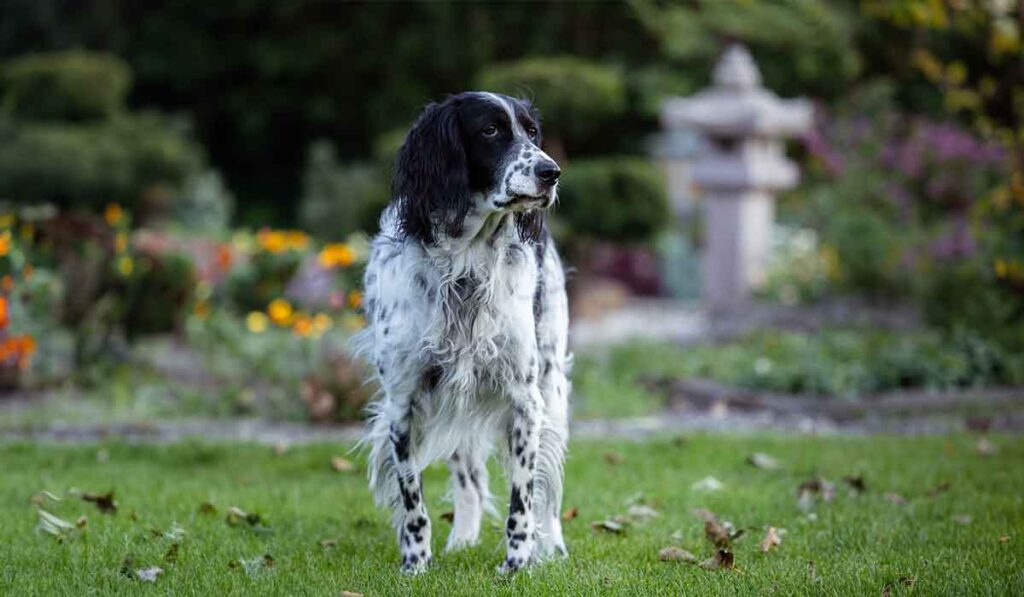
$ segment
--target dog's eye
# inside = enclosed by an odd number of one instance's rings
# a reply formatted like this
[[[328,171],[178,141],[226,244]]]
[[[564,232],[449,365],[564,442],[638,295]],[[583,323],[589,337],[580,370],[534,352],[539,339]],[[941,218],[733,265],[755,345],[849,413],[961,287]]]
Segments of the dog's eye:
[[[538,130],[535,126],[531,126],[527,128],[527,132],[530,138],[532,139],[536,139],[538,135],[539,131]]]
[[[498,131],[498,126],[491,124],[484,128],[482,132],[485,137],[493,137],[497,135]]]

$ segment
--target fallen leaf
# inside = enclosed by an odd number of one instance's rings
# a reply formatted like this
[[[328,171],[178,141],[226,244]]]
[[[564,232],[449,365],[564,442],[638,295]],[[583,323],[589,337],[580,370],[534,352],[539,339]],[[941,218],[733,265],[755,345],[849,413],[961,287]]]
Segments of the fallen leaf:
[[[785,529],[776,529],[776,527],[768,527],[764,537],[760,545],[760,548],[762,552],[766,553],[775,547],[781,545],[782,540],[781,536],[785,533]]]
[[[47,501],[62,502],[61,498],[50,492],[44,490],[30,497],[29,501],[34,505],[39,506],[43,506]]]
[[[859,475],[848,475],[843,477],[843,481],[856,493],[862,493],[866,491],[866,484],[863,478],[863,476],[858,474]]]
[[[896,493],[890,492],[884,493],[884,498],[891,503],[899,505],[903,505],[907,503],[907,499],[901,495]]]
[[[162,568],[155,566],[153,566],[148,568],[135,570],[135,574],[138,579],[144,582],[156,582],[158,576],[164,572]]]
[[[751,465],[759,469],[766,470],[776,470],[782,467],[776,458],[764,453],[756,452],[747,457],[747,462]]]
[[[563,521],[567,522],[575,519],[578,515],[578,511],[579,511],[578,507],[573,507],[566,510],[565,511],[562,516]]]
[[[644,521],[659,517],[661,513],[647,505],[631,505],[627,511],[627,516],[637,521]]]
[[[209,515],[216,515],[217,511],[216,507],[212,503],[208,502],[204,502],[200,504],[198,511],[200,514]]]
[[[337,472],[351,472],[355,470],[355,465],[349,460],[340,456],[335,456],[331,458],[330,464],[333,470]]]
[[[700,567],[706,570],[733,569],[734,557],[733,553],[725,549],[718,549],[714,556],[700,563]]]
[[[319,542],[320,546],[325,549],[331,549],[337,547],[338,543],[337,539],[324,539]]]
[[[614,452],[607,452],[603,454],[604,461],[611,465],[616,465],[620,464],[624,462],[624,457],[620,453]]]
[[[179,543],[175,542],[169,546],[167,551],[164,555],[164,561],[171,563],[175,563],[178,559]]]
[[[257,556],[252,558],[233,560],[229,562],[229,568],[236,568],[241,567],[250,578],[256,578],[265,570],[274,566],[275,562],[274,558],[269,553],[262,556]]]
[[[978,455],[985,456],[991,456],[997,453],[998,449],[996,445],[986,437],[980,437],[976,443],[975,450]]]
[[[446,521],[450,523],[453,523],[454,519],[454,512],[452,511],[447,511],[443,513],[442,513],[440,517],[441,519]]]
[[[289,449],[289,445],[283,441],[279,441],[274,444],[273,452],[276,456],[281,456],[287,453]]]
[[[692,490],[697,491],[717,491],[724,488],[724,484],[713,476],[707,476],[694,483],[691,487]]]
[[[967,525],[971,524],[973,521],[973,517],[968,514],[958,514],[952,516],[952,520],[958,524]]]
[[[235,506],[233,506],[227,509],[226,522],[232,526],[237,526],[245,523],[252,527],[265,526],[262,516],[257,513],[248,513]]]
[[[627,527],[621,522],[613,519],[609,519],[592,523],[592,529],[596,531],[601,531],[616,534],[623,534]]]
[[[77,527],[73,524],[52,514],[40,508],[37,511],[39,519],[37,530],[54,536],[61,540]]]
[[[1000,543],[1008,543],[1010,539],[1011,538],[1007,535],[1001,535],[998,539]]]
[[[340,597],[364,597],[364,593],[353,592],[345,590],[341,590]]]
[[[901,576],[895,583],[907,587],[912,587],[916,582],[916,577]],[[883,588],[881,594],[885,596],[891,596],[894,588],[894,583],[887,583]]]
[[[927,492],[927,496],[930,498],[933,498],[947,491],[951,488],[951,481],[943,481],[938,484]]]
[[[816,569],[814,560],[809,560],[807,566],[808,576],[810,580],[815,581],[817,580]]]
[[[658,554],[659,560],[664,561],[695,563],[699,560],[694,554],[684,549],[674,546],[668,546],[661,549]]]
[[[101,512],[106,514],[115,513],[117,510],[117,503],[115,499],[113,489],[105,494],[98,494],[86,492],[80,494],[81,499],[85,501],[95,503]]]
[[[675,542],[682,542],[685,536],[682,530],[676,530],[670,535],[670,539]]]
[[[830,482],[825,479],[819,477],[805,481],[798,486],[798,502],[802,509],[806,509],[810,506],[813,506],[814,498],[819,497],[825,502],[831,502],[835,496],[835,486]]]
[[[696,508],[690,511],[695,516],[706,522],[707,521],[717,521],[718,519],[717,515],[709,510],[702,508]]]
[[[269,554],[265,554],[263,559],[264,561],[264,565],[269,568],[269,567],[273,567],[275,564],[275,559],[268,553]]]
[[[744,529],[735,529],[732,523],[728,521],[720,522],[716,520],[705,521],[705,532],[706,538],[718,547],[729,547],[731,543],[742,537],[745,533]]]

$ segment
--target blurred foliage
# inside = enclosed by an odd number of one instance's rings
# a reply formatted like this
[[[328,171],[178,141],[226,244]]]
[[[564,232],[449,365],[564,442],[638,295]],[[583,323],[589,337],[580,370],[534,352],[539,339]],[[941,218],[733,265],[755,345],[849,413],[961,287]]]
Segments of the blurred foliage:
[[[235,206],[235,197],[225,185],[223,178],[217,171],[208,170],[201,172],[193,173],[186,178],[179,196],[173,207],[173,219],[191,231],[214,233],[226,230],[230,225]]]
[[[490,65],[481,72],[476,87],[530,99],[541,112],[544,123],[544,133],[549,151],[556,160],[564,160],[566,140],[585,138],[604,122],[615,119],[627,108],[625,85],[622,74],[616,69],[571,56],[529,58],[515,62]]]
[[[669,221],[669,212],[662,174],[655,163],[645,159],[626,157],[611,157],[599,159],[575,160],[565,171],[559,187],[559,203],[554,213],[564,226],[564,230],[571,239],[585,239],[618,242],[648,242]]]
[[[764,330],[721,344],[688,347],[660,344],[637,344],[611,349],[607,354],[582,356],[576,364],[577,390],[584,401],[593,393],[600,394],[606,388],[617,388],[628,397],[643,392],[643,383],[659,377],[712,379],[726,384],[758,390],[847,398],[907,388],[941,390],[1024,383],[1024,353],[1009,351],[977,334],[962,332],[950,337],[931,331],[895,331],[864,329],[829,329],[812,334]]]
[[[141,204],[145,192],[163,185],[176,189],[190,174],[198,171],[203,162],[203,152],[173,121],[157,114],[121,115],[109,121],[72,124],[15,122],[0,126],[0,197],[22,204],[51,203],[60,206],[97,210],[111,200],[118,200],[133,209]]]
[[[658,3],[648,0],[631,0],[627,3],[634,9],[637,17],[659,41],[666,57],[707,74],[724,41],[741,41],[750,47],[756,58],[767,87],[783,95],[808,95],[829,99],[840,98],[861,71],[860,54],[855,43],[855,14],[841,4],[822,0],[723,2],[716,0]]]
[[[131,82],[131,71],[124,61],[112,54],[66,51],[43,54],[29,54],[8,61],[0,67],[0,106],[4,115],[25,120],[46,120],[69,121],[108,120],[123,111]]]
[[[340,164],[333,143],[321,139],[310,146],[304,174],[299,220],[302,227],[321,239],[330,240],[344,239],[356,231],[376,231],[378,216],[390,199],[390,191],[386,183],[387,177],[377,165],[360,163]]]

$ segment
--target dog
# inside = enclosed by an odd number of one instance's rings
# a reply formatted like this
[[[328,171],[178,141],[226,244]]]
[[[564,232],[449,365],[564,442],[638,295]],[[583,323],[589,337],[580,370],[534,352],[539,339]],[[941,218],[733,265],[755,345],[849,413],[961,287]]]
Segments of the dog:
[[[382,395],[369,406],[368,428],[363,441],[369,448],[369,479],[378,504],[392,508],[403,573],[419,574],[432,563],[431,524],[424,501],[421,473],[434,460],[445,459],[450,470],[454,517],[445,552],[477,544],[484,511],[495,513],[488,487],[487,461],[496,443],[503,458],[511,492],[505,529],[506,555],[498,571],[505,574],[551,557],[567,555],[560,522],[564,457],[567,444],[570,354],[568,348],[568,312],[563,265],[546,226],[544,213],[556,202],[560,167],[541,148],[540,116],[528,101],[492,93],[468,91],[427,106],[413,125],[397,155],[391,201],[382,214],[364,277],[364,310],[368,325],[355,339],[358,352],[373,365]]]

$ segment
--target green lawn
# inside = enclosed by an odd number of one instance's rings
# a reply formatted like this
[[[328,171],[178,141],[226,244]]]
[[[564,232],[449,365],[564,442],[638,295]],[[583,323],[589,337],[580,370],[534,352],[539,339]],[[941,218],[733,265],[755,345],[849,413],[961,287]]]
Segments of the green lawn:
[[[25,595],[141,593],[188,595],[256,594],[337,595],[342,589],[373,595],[420,594],[466,595],[671,594],[794,594],[877,595],[889,584],[892,594],[1024,594],[1024,440],[997,436],[995,456],[978,455],[972,436],[946,438],[726,436],[697,435],[681,440],[668,438],[642,443],[574,442],[567,468],[566,506],[578,508],[578,517],[565,525],[571,557],[504,580],[493,572],[500,560],[501,523],[487,524],[481,546],[455,555],[440,554],[429,573],[411,579],[398,574],[396,549],[387,514],[371,506],[358,457],[355,472],[335,472],[328,462],[345,448],[324,445],[292,449],[279,456],[271,447],[192,444],[168,446],[107,445],[78,447],[0,444],[0,594]],[[734,543],[735,570],[707,571],[691,564],[659,562],[657,551],[674,543],[706,559],[713,551],[693,508],[707,508],[747,532]],[[624,512],[638,493],[662,515],[619,535],[593,531],[590,524]],[[73,523],[85,514],[87,523],[61,541],[36,529],[39,516],[29,498],[46,489],[64,500],[39,499],[51,513]],[[441,518],[446,470],[433,467],[425,476],[438,550],[450,526]],[[818,475],[837,483],[835,500],[815,503],[813,515],[797,507],[797,485]],[[119,509],[110,515],[70,494],[71,487],[96,493],[114,489]],[[265,528],[228,524],[224,517],[231,506],[264,516]],[[768,525],[787,529],[780,547],[762,554],[758,546]],[[129,571],[156,565],[166,571],[151,585],[121,572],[130,555]],[[744,462],[752,452],[767,453],[782,461],[782,470],[761,470]],[[862,474],[867,490],[858,496],[840,480],[846,474]],[[695,491],[690,486],[711,474],[725,486],[719,491]],[[176,562],[164,559],[173,542],[178,542]],[[163,536],[176,524],[185,532],[176,539]],[[216,506],[216,514],[199,512],[204,501]],[[896,503],[887,493],[900,494],[907,503]],[[333,548],[320,546],[325,538],[337,541]],[[273,557],[273,566],[261,564],[266,553]]]

